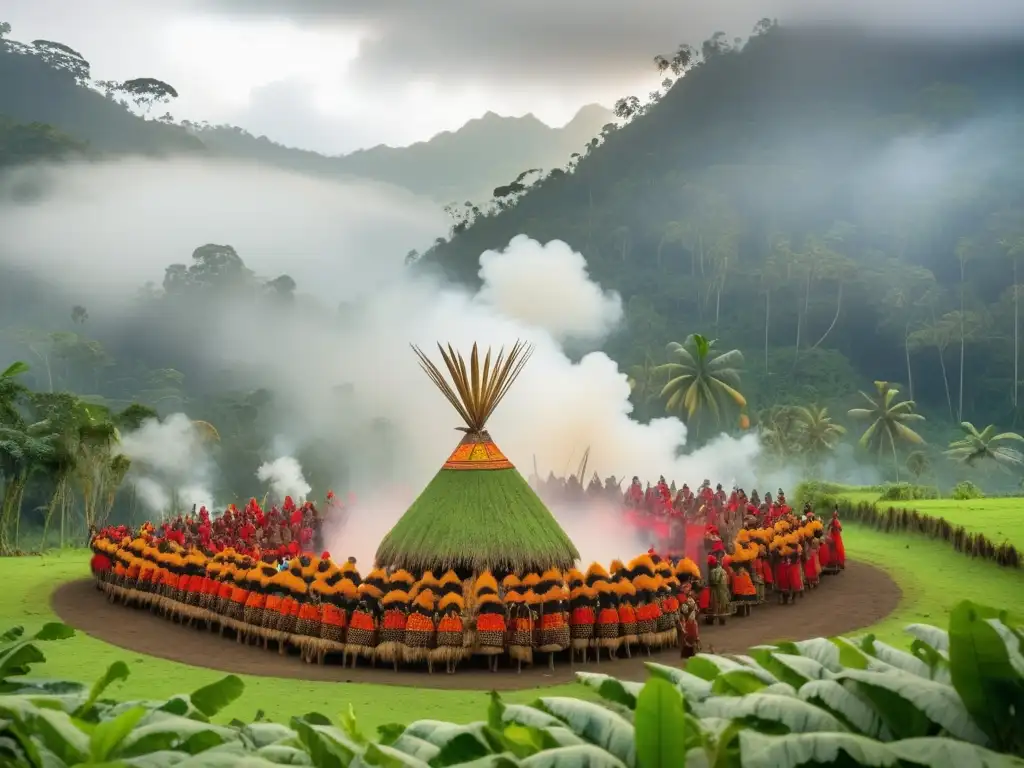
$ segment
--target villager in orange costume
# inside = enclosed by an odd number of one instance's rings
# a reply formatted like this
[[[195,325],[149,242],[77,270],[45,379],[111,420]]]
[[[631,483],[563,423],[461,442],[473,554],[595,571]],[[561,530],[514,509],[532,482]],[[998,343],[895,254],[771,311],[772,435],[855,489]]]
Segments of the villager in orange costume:
[[[409,616],[410,597],[405,584],[399,582],[390,586],[381,601],[382,616],[379,628],[378,640],[374,654],[376,659],[391,664],[397,673],[400,661],[404,658],[406,651],[404,643]]]
[[[270,577],[274,574],[265,573],[262,565],[257,563],[248,571],[246,578],[248,589],[248,594],[243,613],[243,624],[245,628],[245,637],[247,642],[258,639],[262,636],[262,628],[267,596],[266,592]]]
[[[352,658],[352,666],[355,667],[359,657],[374,659],[374,649],[376,644],[380,610],[379,601],[384,595],[373,576],[377,572],[371,572],[367,579],[357,587],[357,599],[349,621],[346,639],[346,654]]]
[[[465,633],[466,625],[466,608],[463,593],[463,583],[453,569],[442,575],[438,602],[437,639],[436,646],[430,653],[432,663],[444,663],[446,672],[453,675],[458,661],[468,656],[468,650]]]
[[[523,593],[516,591],[507,591],[504,598],[507,611],[509,630],[507,645],[510,658],[516,662],[518,671],[520,671],[523,663],[532,664],[533,656],[533,639],[534,617],[530,605],[527,601],[527,594],[533,596],[533,592]]]
[[[738,547],[732,557],[731,565],[733,574],[732,585],[732,596],[737,608],[737,614],[741,616],[749,616],[753,604],[757,602],[757,592],[752,575],[752,566],[757,557],[757,551],[752,547]]]
[[[546,591],[539,595],[539,612],[536,646],[538,652],[547,653],[549,658],[549,668],[554,671],[554,655],[570,647],[570,627],[566,601],[567,595],[559,573],[557,580],[553,578],[555,572],[548,571],[542,579],[542,588],[546,586]]]
[[[596,594],[596,633],[595,650],[598,663],[600,662],[600,648],[607,648],[610,659],[615,659],[618,649],[622,642],[620,631],[619,604],[618,596],[609,580],[599,579],[592,586]]]
[[[636,592],[630,580],[626,578],[618,578],[612,583],[619,600],[619,629],[622,642],[621,647],[625,647],[627,656],[631,658],[631,646],[639,642],[635,600]]]
[[[342,577],[339,572],[337,582],[330,577],[323,588],[325,599],[321,608],[321,640],[325,642],[326,652],[341,652],[343,666],[347,665],[347,634],[349,619],[358,599],[357,587],[350,579]]]
[[[265,587],[264,608],[261,621],[261,635],[265,645],[271,640],[279,643],[281,652],[285,651],[285,640],[289,631],[294,631],[295,618],[288,620],[289,607],[284,606],[285,600],[294,603],[296,598],[292,590],[295,585],[292,580],[302,581],[297,576],[299,569],[296,563],[296,576],[288,570],[279,570],[268,564],[260,566],[261,574],[266,574],[272,571],[266,581]],[[303,583],[302,588],[305,592]]]
[[[491,671],[496,671],[499,657],[505,650],[507,627],[505,607],[498,596],[497,582],[488,570],[478,576],[473,587],[475,600],[476,626],[474,653],[488,657],[488,666]]]
[[[658,596],[661,613],[658,624],[659,646],[664,647],[674,647],[678,645],[678,624],[680,603],[678,597],[680,586],[678,579],[669,571],[665,576],[658,575],[659,584]]]
[[[636,592],[637,604],[636,609],[639,641],[649,653],[653,647],[658,647],[658,622],[661,612],[657,597],[658,584],[654,574],[654,564],[650,555],[643,555],[631,561],[629,569]]]
[[[404,634],[404,661],[409,662],[427,662],[428,671],[432,674],[433,668],[432,651],[436,649],[437,603],[434,590],[420,586],[411,602]]]
[[[579,653],[584,664],[587,660],[588,650],[594,642],[596,626],[596,591],[577,578],[574,572],[571,576],[570,599],[570,633],[573,659]]]

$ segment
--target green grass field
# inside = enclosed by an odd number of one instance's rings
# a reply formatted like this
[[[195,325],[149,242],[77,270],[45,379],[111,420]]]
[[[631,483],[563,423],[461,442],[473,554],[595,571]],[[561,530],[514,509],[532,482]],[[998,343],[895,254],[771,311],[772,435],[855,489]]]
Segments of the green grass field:
[[[999,498],[958,501],[950,499],[899,501],[879,501],[877,491],[853,491],[841,495],[853,503],[876,503],[881,510],[889,507],[915,509],[921,513],[938,518],[944,518],[951,523],[964,526],[968,531],[985,535],[998,545],[1007,539],[1016,546],[1024,546],[1024,498]]]
[[[895,614],[867,629],[889,643],[904,644],[902,626],[917,621],[945,626],[948,612],[957,601],[966,598],[1009,609],[1018,620],[1024,620],[1024,574],[1003,570],[990,563],[971,560],[950,550],[945,544],[915,537],[895,537],[849,524],[845,536],[849,556],[878,565],[891,574],[905,594]],[[222,714],[223,719],[251,719],[260,708],[272,719],[286,722],[290,715],[317,710],[332,717],[353,705],[360,723],[368,730],[386,722],[406,722],[420,718],[439,718],[463,723],[486,716],[486,692],[430,690],[381,685],[307,682],[245,676],[246,695]],[[42,669],[47,676],[90,681],[115,660],[125,660],[133,670],[130,678],[111,691],[118,698],[162,698],[192,690],[220,678],[220,673],[135,654],[80,634],[67,641],[42,645],[49,661]],[[88,553],[80,551],[38,558],[8,558],[0,560],[0,579],[5,587],[0,594],[0,628],[21,625],[30,630],[56,618],[49,607],[49,596],[58,584],[87,574]],[[584,694],[583,686],[563,685],[542,689],[545,695]],[[539,696],[540,688],[503,695],[509,702],[528,702]]]

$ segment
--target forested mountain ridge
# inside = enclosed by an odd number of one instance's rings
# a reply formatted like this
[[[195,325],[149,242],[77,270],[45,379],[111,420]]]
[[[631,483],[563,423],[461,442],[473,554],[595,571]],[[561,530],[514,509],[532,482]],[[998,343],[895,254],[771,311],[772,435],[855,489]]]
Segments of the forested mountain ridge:
[[[196,133],[210,149],[224,155],[265,162],[282,168],[320,175],[350,175],[394,184],[443,202],[489,199],[496,187],[511,181],[523,170],[529,168],[550,169],[565,166],[573,153],[582,152],[589,141],[600,134],[603,127],[616,119],[611,111],[598,105],[590,105],[582,108],[568,124],[561,128],[552,128],[531,115],[520,117],[504,117],[491,112],[468,122],[456,131],[441,133],[428,140],[405,147],[379,146],[333,157],[277,144],[264,136],[258,137],[233,126],[198,126]]]
[[[282,145],[265,136],[257,137],[237,126],[177,122],[168,111],[161,117],[144,118],[128,109],[131,103],[147,114],[167,109],[178,93],[166,83],[148,77],[121,82],[91,80],[90,64],[82,54],[56,41],[19,42],[0,35],[0,113],[9,123],[48,125],[88,145],[95,151],[112,154],[203,152],[262,163],[306,174],[338,178],[353,176],[390,183],[443,202],[487,199],[495,187],[510,182],[525,168],[549,169],[563,166],[615,117],[609,109],[595,105],[585,107],[563,128],[551,128],[531,115],[506,118],[490,113],[461,127],[407,147],[380,146],[337,157]],[[169,87],[161,92],[127,89],[121,86],[149,82]]]
[[[817,401],[841,413],[872,380],[892,380],[937,419],[1018,422],[1019,330],[1017,261],[1024,252],[1024,92],[1014,83],[1024,67],[1024,43],[898,39],[839,29],[788,29],[765,22],[742,47],[720,35],[677,60],[685,74],[650,105],[625,97],[617,108],[633,119],[585,155],[570,173],[553,172],[513,199],[457,212],[450,237],[424,255],[456,279],[474,282],[479,254],[523,233],[543,241],[561,238],[583,253],[596,280],[621,292],[628,306],[626,327],[606,348],[625,366],[664,361],[666,343],[700,331],[746,353],[744,388],[756,408]]]

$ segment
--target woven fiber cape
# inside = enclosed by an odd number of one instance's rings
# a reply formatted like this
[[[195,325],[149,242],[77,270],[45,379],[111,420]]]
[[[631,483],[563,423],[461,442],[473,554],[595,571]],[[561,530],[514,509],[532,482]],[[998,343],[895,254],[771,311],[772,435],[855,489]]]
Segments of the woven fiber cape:
[[[523,367],[533,349],[517,342],[507,357],[502,349],[493,364],[488,350],[481,370],[477,346],[473,347],[469,366],[449,345],[448,351],[438,345],[452,381],[450,385],[435,365],[414,347],[424,370],[465,421],[465,435],[439,471],[381,543],[376,555],[379,564],[404,568],[413,571],[458,569],[480,573],[485,570],[542,571],[550,567],[570,568],[579,557],[578,551],[533,489],[493,441],[484,425]]]

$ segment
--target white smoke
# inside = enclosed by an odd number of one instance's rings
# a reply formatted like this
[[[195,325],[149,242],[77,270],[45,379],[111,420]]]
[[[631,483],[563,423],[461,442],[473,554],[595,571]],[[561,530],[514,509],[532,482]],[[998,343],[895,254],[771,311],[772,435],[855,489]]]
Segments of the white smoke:
[[[633,420],[626,376],[608,356],[597,351],[573,362],[561,346],[569,338],[601,341],[622,317],[621,300],[589,279],[583,257],[561,241],[542,244],[522,236],[481,258],[482,288],[476,295],[428,277],[413,277],[403,266],[404,252],[441,232],[424,211],[426,203],[378,187],[345,186],[266,169],[222,163],[136,161],[52,169],[52,194],[27,211],[0,208],[0,219],[9,257],[53,280],[66,275],[69,222],[74,222],[75,256],[90,264],[89,281],[74,286],[96,321],[117,322],[121,306],[111,286],[123,285],[122,265],[131,265],[133,279],[159,280],[164,266],[187,260],[192,248],[210,241],[233,244],[246,262],[264,274],[291,273],[303,291],[347,299],[347,320],[307,302],[296,313],[219,301],[204,307],[204,334],[187,342],[208,359],[211,370],[229,370],[241,386],[271,388],[276,409],[288,413],[279,430],[298,453],[315,443],[329,443],[351,469],[334,487],[357,492],[359,529],[342,533],[350,543],[374,528],[373,547],[414,494],[398,503],[388,489],[400,483],[418,491],[438,469],[459,440],[457,415],[422,373],[407,345],[414,342],[436,361],[438,340],[467,354],[475,341],[496,351],[521,339],[532,343],[536,351],[489,424],[492,436],[524,474],[572,471],[589,447],[588,473],[699,483],[703,479],[749,483],[759,448],[756,436],[723,437],[685,455],[686,427],[676,418],[662,418],[645,425]],[[159,450],[134,449],[136,454],[179,474],[176,491],[197,485],[182,468],[192,466],[195,437],[183,428],[170,446],[172,431],[165,426]],[[311,492],[297,461],[290,480],[281,458],[261,468],[259,478],[299,496]],[[386,450],[371,442],[370,422],[383,419],[391,426]],[[331,547],[340,554],[358,548],[343,541]],[[337,388],[345,383],[351,387],[342,403]],[[148,447],[145,428],[135,441]],[[391,475],[380,468],[387,459]],[[363,277],[370,264],[372,281]]]
[[[621,297],[615,292],[604,292],[600,286],[590,280],[585,258],[560,240],[541,244],[523,234],[512,239],[505,251],[487,251],[480,256],[480,273],[484,285],[477,295],[478,300],[503,316],[543,330],[556,340],[576,339],[587,340],[601,339],[619,323],[623,313]]]
[[[269,484],[272,494],[279,500],[283,500],[285,496],[291,496],[296,503],[304,502],[312,489],[305,478],[300,463],[293,456],[284,456],[264,463],[257,471],[256,476],[260,482]]]
[[[201,435],[189,418],[184,413],[173,413],[164,420],[148,419],[137,430],[121,435],[120,451],[133,462],[127,479],[133,485],[137,497],[150,512],[160,517],[190,510],[193,505],[215,509],[212,485],[214,466]]]

